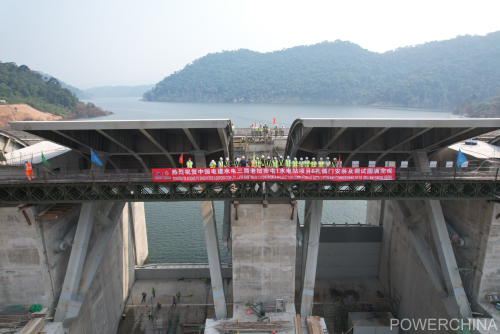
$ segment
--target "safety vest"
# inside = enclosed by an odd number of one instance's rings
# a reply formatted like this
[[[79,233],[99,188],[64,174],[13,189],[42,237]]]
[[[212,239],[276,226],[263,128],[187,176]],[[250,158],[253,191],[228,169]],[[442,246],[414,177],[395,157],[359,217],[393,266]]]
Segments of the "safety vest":
[[[338,163],[339,162],[332,161],[332,167],[337,167]]]
[[[273,160],[272,163],[272,167],[274,168],[278,168],[278,161],[277,160]]]
[[[266,160],[265,166],[268,167],[272,167],[272,161],[270,160]]]
[[[331,167],[331,163],[328,159],[326,162],[326,167]]]
[[[30,163],[25,163],[25,170],[27,171],[31,171],[32,169],[32,167]]]
[[[232,129],[233,132],[235,128],[233,124]]]
[[[311,167],[315,168],[316,166],[317,168],[317,162],[316,161],[312,161],[311,163]]]
[[[292,163],[292,165],[295,169],[298,165],[298,162],[294,160]]]
[[[309,160],[305,160],[304,163],[304,167],[309,168],[310,166],[310,161]]]
[[[278,131],[278,126],[276,126],[275,129],[275,131]]]
[[[319,167],[324,167],[324,162],[323,161],[319,161],[318,166]]]
[[[240,167],[240,162],[236,160],[235,163],[235,167]]]
[[[227,167],[225,168],[230,167],[230,165],[229,161],[225,161],[224,163],[224,167]]]
[[[281,159],[278,160],[279,166],[279,167],[283,167],[283,160]]]
[[[256,161],[256,166],[257,168],[261,168],[262,166],[261,160],[259,159],[257,160]]]
[[[303,161],[299,161],[298,164],[298,166],[302,168],[303,166],[304,168],[304,162]]]
[[[188,160],[186,164],[187,166],[187,168],[192,168],[193,166],[193,162],[189,160]]]
[[[261,127],[259,127],[259,132],[262,132],[263,130],[263,128]]]
[[[210,168],[215,168],[216,167],[216,163],[214,162],[210,162]]]
[[[224,165],[223,161],[219,161],[218,163],[218,167],[221,168],[223,168]]]
[[[285,167],[291,167],[291,160],[290,159],[286,159],[285,162]]]

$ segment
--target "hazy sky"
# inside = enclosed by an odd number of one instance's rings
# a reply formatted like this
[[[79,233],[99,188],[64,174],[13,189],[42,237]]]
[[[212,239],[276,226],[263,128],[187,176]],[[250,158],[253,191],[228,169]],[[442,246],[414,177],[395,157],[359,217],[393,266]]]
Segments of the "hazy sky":
[[[498,16],[500,0],[450,1],[446,0],[393,0],[344,1],[328,0],[321,1],[241,0],[208,0],[204,1],[184,0],[175,1],[145,0],[139,1],[117,0],[54,1],[50,0],[0,0],[1,25],[0,62],[12,61],[52,75],[83,90],[92,86],[154,84],[194,60],[209,53],[243,48],[261,52],[266,52],[295,46],[339,39],[351,41],[371,51],[382,52],[403,46],[452,38],[458,35],[483,35],[500,29]]]

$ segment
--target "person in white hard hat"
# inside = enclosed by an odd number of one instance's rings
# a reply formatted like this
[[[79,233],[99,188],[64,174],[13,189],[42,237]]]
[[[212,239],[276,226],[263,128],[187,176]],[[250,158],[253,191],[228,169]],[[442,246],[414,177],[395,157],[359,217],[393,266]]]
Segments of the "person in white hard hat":
[[[218,166],[219,168],[223,168],[224,166],[223,158],[221,156],[220,159],[218,163]]]
[[[300,166],[299,165],[297,161],[297,159],[295,156],[294,159],[292,163],[292,167],[296,168],[296,167]]]
[[[292,165],[292,163],[289,156],[287,156],[287,159],[285,161],[285,166],[286,168],[290,168]],[[295,161],[297,160],[295,157]]]
[[[210,163],[210,168],[216,168],[216,166],[217,166],[215,161],[213,159]]]
[[[277,157],[274,157],[273,161],[272,162],[272,168],[278,168],[278,162]]]
[[[316,162],[314,157],[312,158],[311,167],[316,168],[317,166],[317,162]]]
[[[331,167],[331,162],[328,156],[326,159],[326,167],[329,168]]]
[[[339,167],[339,165],[336,158],[334,158],[332,162],[332,167]]]
[[[270,156],[268,156],[266,161],[265,163],[265,167],[267,167],[271,168],[272,166],[272,158],[271,160]]]
[[[240,164],[241,167],[247,167],[247,162],[244,155],[243,157],[242,155],[242,158]]]
[[[278,162],[279,168],[283,168],[284,167],[284,163],[283,156],[280,155],[279,157],[279,161]]]
[[[304,167],[304,163],[303,158],[300,158],[300,161],[298,162],[298,166],[302,168]]]
[[[226,168],[230,167],[230,165],[229,158],[226,158],[226,161],[224,163],[224,167]]]
[[[320,158],[320,161],[318,163],[318,167],[322,168],[323,166],[324,168],[324,163],[323,158]]]

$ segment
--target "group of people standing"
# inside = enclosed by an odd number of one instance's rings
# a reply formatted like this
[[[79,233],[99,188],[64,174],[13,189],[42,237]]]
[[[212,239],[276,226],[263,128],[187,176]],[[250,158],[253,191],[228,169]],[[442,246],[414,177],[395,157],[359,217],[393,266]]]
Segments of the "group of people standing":
[[[288,155],[286,159],[283,159],[283,156],[275,157],[272,159],[268,155],[267,160],[263,154],[260,158],[256,157],[246,160],[245,156],[238,158],[231,164],[229,158],[223,159],[221,156],[219,161],[212,160],[209,164],[210,168],[246,167],[263,168],[311,168],[316,168],[314,167],[323,168],[323,167],[330,168],[341,167],[341,162],[334,157],[332,161],[328,156],[324,161],[322,157],[318,161],[313,157],[310,161],[308,157],[298,159],[295,157],[292,161]],[[186,166],[189,168],[193,168],[193,164],[190,158]]]
[[[251,133],[252,137],[255,137],[272,135],[271,129],[272,131],[272,129],[267,126],[266,122],[263,127],[262,123],[258,128],[256,124],[252,124],[251,127]],[[284,124],[280,129],[277,124],[276,126],[275,124],[273,131],[274,130],[275,137],[279,136],[277,135],[284,136],[285,132],[285,128]]]
[[[173,300],[173,304],[170,306],[176,306],[176,301],[180,301],[181,294],[179,290],[175,296],[172,296]],[[143,291],[142,296],[142,301],[140,302],[146,302],[147,293]],[[148,317],[151,321],[153,317],[152,312],[150,309],[148,312]],[[154,287],[152,289],[152,298],[155,298],[156,291]],[[159,301],[157,304],[157,308],[160,309],[161,309],[162,305]],[[122,320],[124,321],[126,317],[125,313],[122,313]]]

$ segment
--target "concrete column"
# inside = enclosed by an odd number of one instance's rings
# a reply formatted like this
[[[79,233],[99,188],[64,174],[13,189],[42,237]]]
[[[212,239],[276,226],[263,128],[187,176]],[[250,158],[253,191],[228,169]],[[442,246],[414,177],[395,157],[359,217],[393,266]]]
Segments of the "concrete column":
[[[306,214],[305,225],[307,224],[307,220],[309,220],[309,227],[305,229],[308,237],[304,239],[303,247],[307,249],[305,268],[302,279],[303,283],[301,294],[300,312],[302,319],[312,315],[315,282],[320,236],[323,201],[307,201],[311,203],[306,203],[309,208],[308,212]]]
[[[226,248],[231,249],[231,239],[230,241],[231,235],[231,202],[229,201],[224,201],[224,215],[223,219],[222,236],[222,240]]]
[[[78,310],[81,305],[77,297],[80,280],[86,256],[94,219],[97,209],[98,203],[83,203],[81,210],[74,241],[71,252],[60,298],[56,309],[55,318],[55,322],[62,322],[65,318],[76,316],[79,312],[69,312],[76,307]]]
[[[126,202],[120,202],[118,203],[114,203],[107,217],[110,220],[111,224],[107,226],[100,231],[96,241],[95,242],[93,247],[87,257],[82,273],[77,297],[79,301],[83,302],[84,297],[90,286],[106,250],[109,242],[125,206]]]
[[[217,233],[215,217],[215,214],[212,201],[202,201],[201,204],[207,249],[207,250],[213,295],[216,318],[227,318],[227,307],[224,290],[223,283]],[[203,151],[194,151],[196,168],[205,168],[206,164],[205,155]]]
[[[464,318],[472,317],[471,310],[463,286],[459,271],[457,270],[458,266],[456,260],[448,233],[442,209],[439,200],[424,200],[431,230],[433,235],[434,241],[446,287],[448,296],[454,297],[460,311],[460,316]],[[416,166],[421,168],[424,172],[430,172],[428,156],[425,152],[415,152],[414,157]]]
[[[460,309],[460,315],[464,318],[468,318],[472,317],[471,311],[459,272],[457,269],[458,267],[449,236],[443,214],[440,202],[437,200],[425,200],[429,221],[440,263],[448,294],[451,298],[453,295]]]
[[[227,318],[227,307],[224,290],[221,269],[220,257],[218,243],[217,231],[216,227],[215,214],[212,201],[203,201],[201,203],[207,250],[213,294],[216,318]]]

